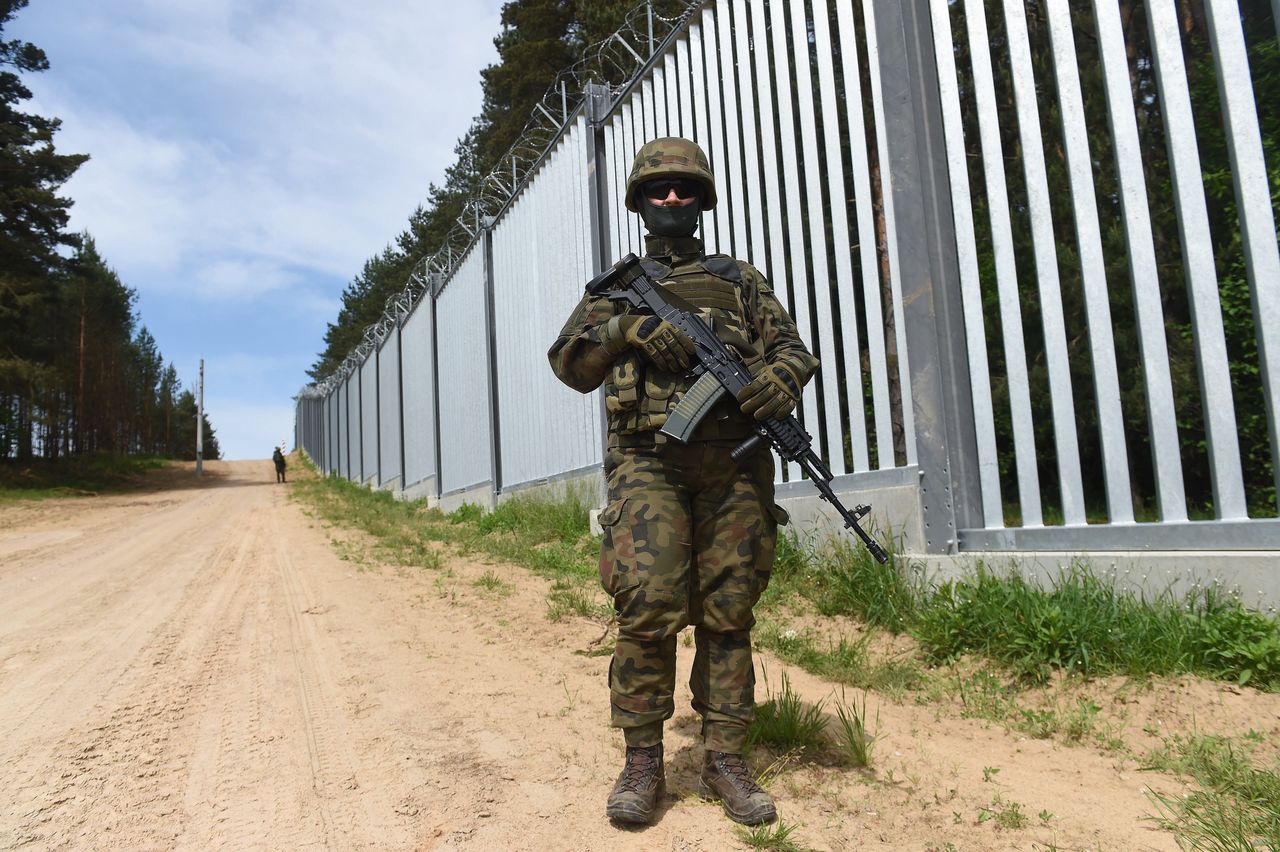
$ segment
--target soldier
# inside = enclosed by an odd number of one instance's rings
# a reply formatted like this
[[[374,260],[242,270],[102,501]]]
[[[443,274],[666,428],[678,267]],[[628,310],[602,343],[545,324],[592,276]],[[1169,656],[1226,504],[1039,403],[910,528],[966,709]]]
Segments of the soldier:
[[[692,623],[696,650],[690,682],[694,708],[701,716],[705,759],[699,786],[704,797],[721,800],[728,817],[743,824],[767,823],[777,816],[773,800],[755,781],[741,757],[754,706],[754,672],[750,640],[754,606],[769,581],[778,527],[788,515],[774,503],[774,461],[767,444],[738,462],[729,453],[755,432],[751,420],[783,416],[795,409],[803,386],[819,366],[759,270],[726,255],[706,255],[696,232],[700,214],[716,207],[716,190],[705,153],[691,140],[663,137],[641,147],[626,186],[626,207],[641,216],[647,229],[645,268],[661,285],[699,307],[719,337],[741,354],[756,378],[736,399],[727,396],[709,413],[687,444],[674,443],[658,431],[691,383],[692,342],[667,321],[622,310],[609,300],[584,296],[547,355],[559,379],[584,394],[603,384],[608,423],[608,447],[604,464],[609,500],[599,519],[604,531],[599,574],[617,612],[618,636],[609,675],[612,725],[624,729],[626,764],[607,801],[606,815],[619,822],[650,823],[664,785],[662,724],[673,715],[677,633]]]
[[[272,458],[274,464],[278,483],[282,483],[286,481],[285,470],[286,472],[286,461],[284,456],[280,447],[274,447]]]

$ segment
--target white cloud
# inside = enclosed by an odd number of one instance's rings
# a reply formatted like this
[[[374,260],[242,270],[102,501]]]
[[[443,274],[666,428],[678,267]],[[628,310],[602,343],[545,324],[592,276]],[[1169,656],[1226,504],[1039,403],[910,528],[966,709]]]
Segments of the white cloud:
[[[132,62],[131,79],[150,103],[129,105],[101,97],[81,80],[32,78],[41,111],[64,119],[58,147],[93,157],[65,187],[75,200],[73,227],[88,229],[126,280],[141,288],[183,288],[192,281],[190,267],[213,253],[224,258],[223,270],[239,265],[274,283],[297,278],[289,269],[306,269],[346,282],[403,229],[411,212],[453,159],[453,145],[480,107],[479,68],[495,58],[491,42],[497,30],[497,0],[482,14],[449,7],[450,26],[437,25],[444,5],[376,0],[364,3],[162,2],[134,0],[121,15],[119,4],[85,4],[72,19],[91,53],[83,62]],[[195,295],[211,298],[255,296],[239,288],[196,288]]]

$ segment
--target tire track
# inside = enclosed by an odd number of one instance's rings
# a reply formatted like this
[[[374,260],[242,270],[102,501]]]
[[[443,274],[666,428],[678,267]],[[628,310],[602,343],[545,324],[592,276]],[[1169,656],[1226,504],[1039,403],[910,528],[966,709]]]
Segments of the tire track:
[[[335,713],[327,698],[334,686],[326,682],[316,661],[321,653],[321,640],[313,619],[304,620],[302,616],[316,611],[316,603],[282,540],[277,515],[273,513],[270,518],[273,563],[280,581],[288,627],[288,641],[298,685],[298,697],[303,717],[312,784],[327,849],[341,848],[339,838],[350,833],[355,814],[346,802],[345,792],[357,789],[353,757],[340,741],[335,732]]]
[[[225,538],[233,519],[228,514],[227,523],[213,526],[196,546],[210,549],[185,587],[176,607],[124,661],[106,649],[79,662],[66,685],[39,693],[36,704],[46,706],[71,688],[89,691],[99,699],[79,720],[55,735],[29,738],[26,746],[4,761],[12,783],[0,808],[0,823],[14,827],[6,841],[11,848],[35,843],[43,848],[92,845],[97,848],[134,848],[172,845],[182,821],[181,796],[187,759],[182,745],[193,708],[199,708],[201,694],[227,674],[227,650],[234,641],[236,629],[223,618],[248,593],[241,581],[248,552],[244,542]],[[166,549],[151,551],[144,561],[152,565],[165,566]],[[100,663],[117,668],[101,679],[91,669]],[[40,683],[68,674],[66,666],[53,668]],[[126,638],[143,631],[147,622],[141,620]]]

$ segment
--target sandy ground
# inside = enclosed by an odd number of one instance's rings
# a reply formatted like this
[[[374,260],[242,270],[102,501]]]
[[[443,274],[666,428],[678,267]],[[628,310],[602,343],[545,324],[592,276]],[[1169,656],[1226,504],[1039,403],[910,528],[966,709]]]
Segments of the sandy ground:
[[[669,793],[657,824],[642,830],[618,830],[602,817],[603,800],[620,766],[622,742],[607,726],[606,658],[586,655],[601,627],[583,620],[550,623],[546,617],[547,582],[516,568],[450,555],[442,572],[368,562],[360,536],[320,524],[289,497],[265,462],[209,463],[200,482],[185,468],[158,474],[153,489],[115,496],[0,506],[0,849],[234,849],[717,850],[745,848],[719,807],[696,798],[697,724],[683,687],[667,739]],[[788,768],[770,784],[797,844],[816,849],[1145,849],[1176,849],[1172,837],[1151,825],[1146,786],[1177,793],[1181,786],[1107,750],[1029,739],[934,704],[897,703],[870,697],[880,734],[873,773],[812,764]],[[1127,698],[1132,730],[1193,720],[1237,734],[1254,727],[1274,738],[1280,730],[1277,698],[1189,680],[1157,686]],[[831,685],[792,669],[791,683],[811,702],[832,695]],[[1030,818],[1025,829],[1002,831],[988,815],[1014,803]],[[507,594],[483,590],[473,580],[490,570],[505,579]],[[760,660],[774,685],[787,668],[766,655]],[[691,648],[681,653],[686,680]]]

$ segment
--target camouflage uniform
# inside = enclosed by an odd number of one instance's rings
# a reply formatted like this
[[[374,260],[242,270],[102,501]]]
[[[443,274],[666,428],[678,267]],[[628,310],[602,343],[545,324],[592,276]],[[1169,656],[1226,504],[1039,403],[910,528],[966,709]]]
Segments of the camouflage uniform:
[[[709,750],[740,754],[753,711],[754,677],[750,639],[753,607],[769,582],[778,526],[787,516],[773,501],[774,461],[766,445],[737,463],[729,452],[755,432],[751,420],[728,395],[714,407],[686,445],[671,441],[657,431],[692,383],[691,377],[664,372],[617,339],[617,308],[612,301],[585,296],[548,352],[553,371],[568,385],[586,394],[603,384],[608,423],[608,450],[604,465],[609,499],[600,519],[604,535],[599,567],[603,588],[614,598],[619,633],[609,675],[613,726],[623,728],[628,746],[651,746],[661,741],[663,722],[674,714],[676,636],[683,627],[694,624],[695,656],[690,684],[695,709],[703,716],[703,739]],[[819,364],[801,343],[794,323],[756,268],[724,255],[704,255],[700,238],[647,236],[645,267],[665,287],[700,308],[721,340],[734,347],[756,372],[764,364],[785,364],[803,383]]]

